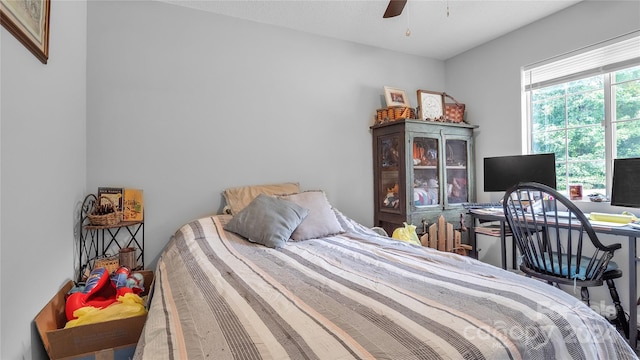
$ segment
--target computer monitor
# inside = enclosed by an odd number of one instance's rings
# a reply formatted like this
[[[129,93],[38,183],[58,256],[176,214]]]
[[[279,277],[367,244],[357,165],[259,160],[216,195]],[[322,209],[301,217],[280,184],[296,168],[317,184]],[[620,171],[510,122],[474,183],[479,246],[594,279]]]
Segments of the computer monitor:
[[[519,155],[510,156],[490,157],[484,158],[484,192],[502,192],[521,182],[537,182],[556,189],[556,181],[555,154],[551,153],[545,153],[543,154]]]
[[[640,208],[640,158],[627,158],[625,159],[614,159],[613,180],[611,195],[611,205],[618,206],[631,207]]]

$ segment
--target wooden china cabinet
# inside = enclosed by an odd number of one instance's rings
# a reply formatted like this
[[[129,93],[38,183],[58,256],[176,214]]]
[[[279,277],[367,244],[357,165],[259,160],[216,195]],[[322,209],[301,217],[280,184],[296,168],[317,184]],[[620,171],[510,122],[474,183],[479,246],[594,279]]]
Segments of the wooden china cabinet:
[[[476,202],[474,145],[473,132],[477,126],[464,123],[451,123],[416,120],[400,120],[372,126],[373,145],[374,197],[374,225],[384,228],[390,236],[395,228],[403,226],[403,222],[416,225],[418,234],[422,234],[427,226],[435,223],[440,215],[444,215],[446,221],[453,224],[457,230],[460,226],[460,215],[466,216],[466,225],[472,225],[462,204],[468,202]]]

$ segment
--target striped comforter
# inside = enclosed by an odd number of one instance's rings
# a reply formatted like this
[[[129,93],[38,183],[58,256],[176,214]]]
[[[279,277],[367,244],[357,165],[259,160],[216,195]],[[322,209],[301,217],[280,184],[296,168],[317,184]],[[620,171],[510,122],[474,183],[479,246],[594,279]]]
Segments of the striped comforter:
[[[289,243],[279,250],[257,245],[222,229],[231,216],[219,215],[191,222],[178,230],[164,250],[156,270],[156,280],[149,315],[135,354],[135,359],[499,359],[636,359],[635,355],[625,341],[607,321],[572,296],[543,283],[463,257],[384,238],[338,213],[346,233],[338,236]]]

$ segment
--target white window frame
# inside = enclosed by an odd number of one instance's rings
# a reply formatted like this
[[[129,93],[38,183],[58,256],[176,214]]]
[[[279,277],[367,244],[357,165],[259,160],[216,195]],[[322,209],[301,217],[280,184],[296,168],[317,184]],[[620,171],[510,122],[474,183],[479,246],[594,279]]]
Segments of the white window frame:
[[[634,67],[640,65],[640,30],[587,47],[523,67],[521,72],[522,92],[522,154],[531,154],[533,146],[532,141],[532,107],[531,90],[543,88],[557,84],[565,83],[598,75],[604,75],[604,101],[605,159],[606,192],[611,189],[613,168],[613,160],[616,156],[615,151],[615,136],[612,126],[615,115],[615,104],[613,104],[611,74],[616,71]]]

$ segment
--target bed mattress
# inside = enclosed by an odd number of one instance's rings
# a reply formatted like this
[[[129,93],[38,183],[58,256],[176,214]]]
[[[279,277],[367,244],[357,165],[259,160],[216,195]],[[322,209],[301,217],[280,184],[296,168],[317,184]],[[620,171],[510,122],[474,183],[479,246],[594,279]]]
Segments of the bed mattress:
[[[288,243],[282,248],[274,249],[255,244],[222,228],[231,215],[207,217],[186,224],[177,231],[165,248],[157,264],[156,279],[148,319],[135,353],[135,359],[495,359],[637,359],[625,340],[605,319],[571,295],[544,283],[485,264],[470,258],[396,241],[381,236],[337,212],[345,233],[324,238]]]

